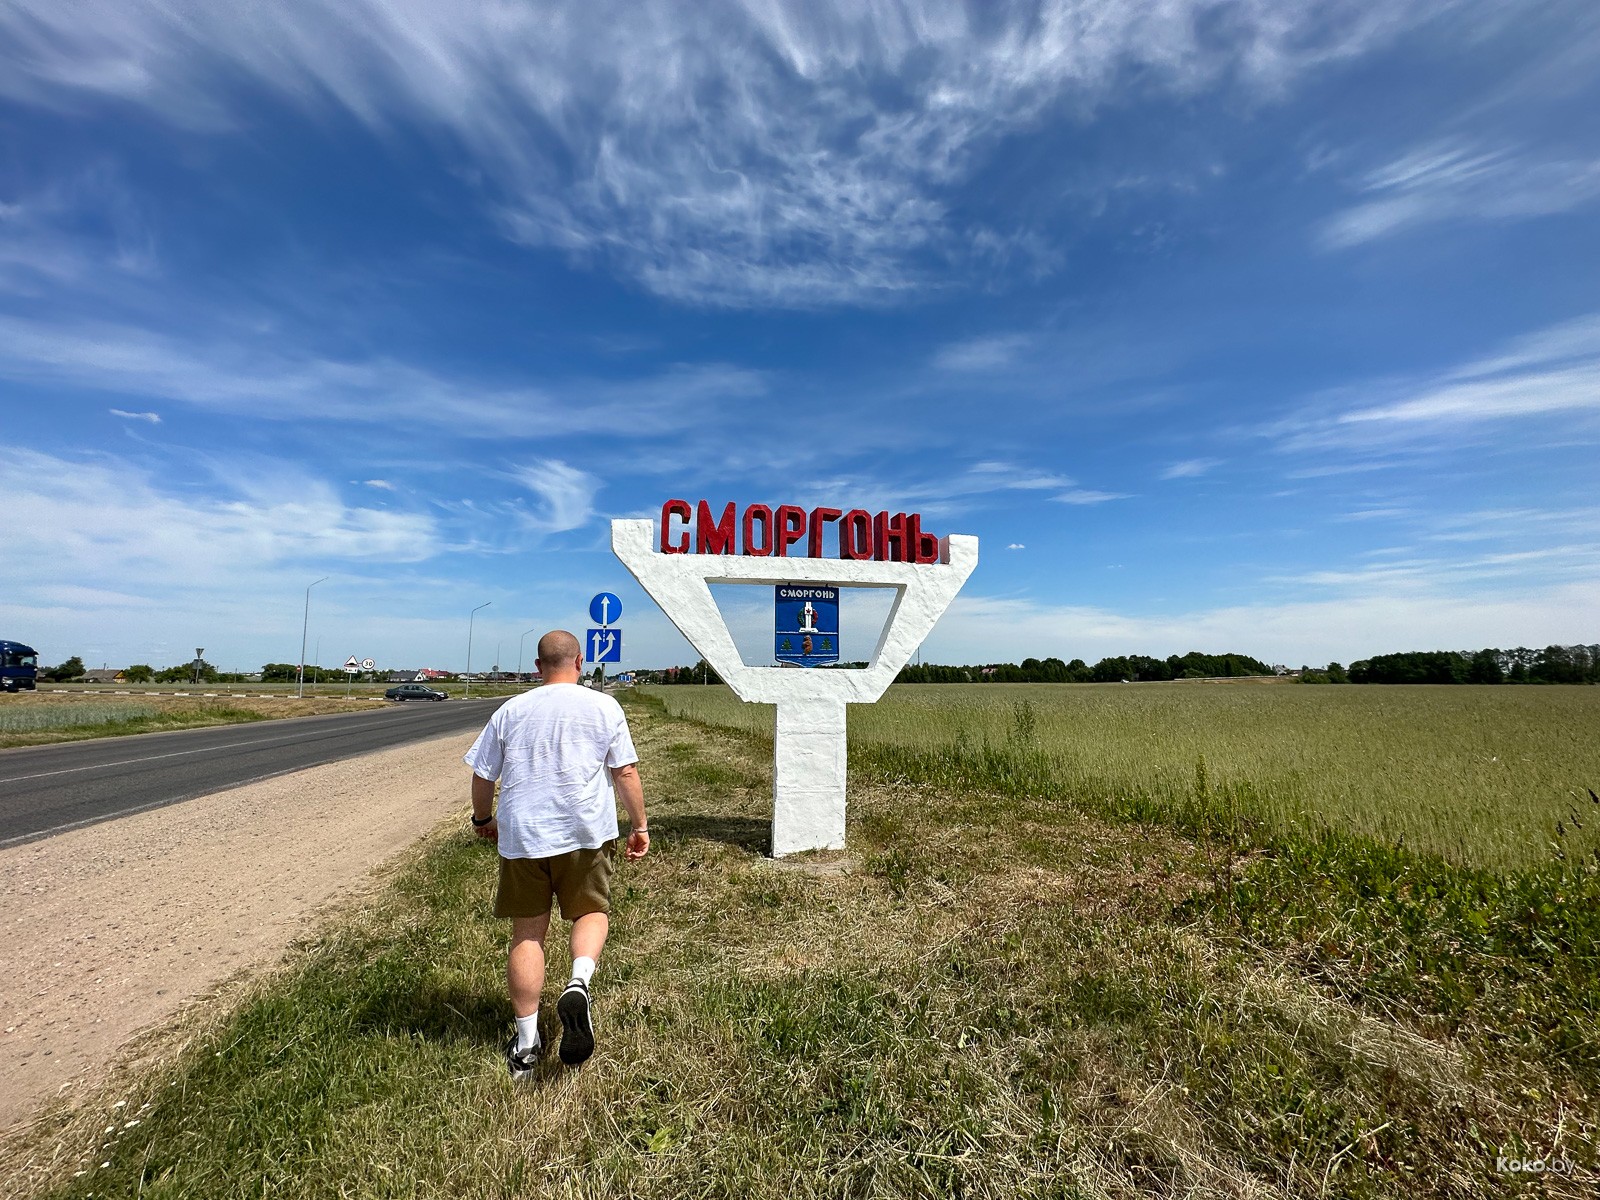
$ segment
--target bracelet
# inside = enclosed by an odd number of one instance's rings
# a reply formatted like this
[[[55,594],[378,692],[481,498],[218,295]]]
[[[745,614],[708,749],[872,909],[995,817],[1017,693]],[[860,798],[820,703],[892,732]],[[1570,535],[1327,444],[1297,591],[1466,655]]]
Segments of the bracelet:
[[[495,820],[495,814],[491,814],[480,821],[476,816],[471,817],[471,822],[474,827],[478,828],[482,828],[486,826],[490,823]]]
[[[630,829],[630,835],[636,833],[643,833],[647,835],[649,834],[648,827],[638,827]]]

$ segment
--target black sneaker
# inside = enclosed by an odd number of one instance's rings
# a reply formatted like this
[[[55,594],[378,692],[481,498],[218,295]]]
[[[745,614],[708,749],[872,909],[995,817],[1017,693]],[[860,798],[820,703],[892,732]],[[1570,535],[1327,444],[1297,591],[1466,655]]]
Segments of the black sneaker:
[[[524,1079],[536,1070],[542,1047],[538,1045],[518,1051],[517,1047],[518,1037],[513,1032],[507,1045],[505,1055],[510,1075],[514,1081]]]
[[[584,1062],[592,1055],[595,1043],[590,1014],[590,1000],[588,987],[580,980],[574,979],[567,986],[558,1000],[557,1009],[563,1028],[559,1054],[561,1061],[568,1066],[575,1066]]]

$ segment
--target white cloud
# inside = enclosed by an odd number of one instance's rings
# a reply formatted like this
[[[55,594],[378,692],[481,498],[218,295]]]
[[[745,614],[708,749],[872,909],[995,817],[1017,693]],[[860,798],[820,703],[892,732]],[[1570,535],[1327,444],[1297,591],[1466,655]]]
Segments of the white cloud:
[[[519,511],[522,525],[531,531],[539,533],[558,533],[578,528],[587,523],[593,512],[593,500],[601,482],[595,477],[559,460],[550,459],[518,468],[511,477],[541,500],[541,510],[531,513]]]
[[[441,546],[434,521],[424,515],[346,506],[329,485],[281,465],[258,476],[234,466],[221,494],[206,498],[162,491],[154,477],[132,464],[109,459],[72,461],[13,447],[0,463],[0,491],[6,496],[8,553],[23,561],[50,561],[54,577],[132,594],[146,588],[153,604],[172,593],[175,580],[185,587],[235,589],[242,580],[289,565],[335,561],[417,562],[434,555]]]
[[[363,481],[363,485],[379,490],[390,491],[397,491],[396,485],[386,480],[380,479],[370,479]]]
[[[1163,480],[1198,477],[1218,466],[1221,460],[1210,458],[1196,458],[1180,461],[1172,464],[1162,471],[1160,477]]]
[[[1116,500],[1131,498],[1130,494],[1117,493],[1078,488],[1051,497],[1053,501],[1073,505],[1095,505]]]
[[[993,147],[1057,109],[1085,117],[1133,88],[1184,95],[1224,85],[1269,98],[1318,65],[1384,43],[1432,5],[1355,0],[1309,6],[1289,0],[1168,0],[1156,4],[1074,0],[971,6],[948,0],[920,4],[739,0],[454,5],[428,0],[303,0],[242,8],[196,0],[109,0],[64,6],[52,0],[17,0],[0,13],[0,96],[74,112],[103,97],[143,106],[182,128],[216,130],[244,126],[240,96],[266,88],[314,119],[335,108],[384,139],[419,130],[463,157],[511,238],[609,264],[658,294],[702,303],[801,305],[885,300],[936,284],[951,265],[1053,259],[1034,229],[993,229],[946,203],[950,188],[977,175]]]
[[[1323,412],[1306,412],[1269,427],[1265,432],[1279,439],[1282,449],[1297,452],[1322,447],[1438,444],[1447,433],[1468,431],[1485,423],[1552,414],[1600,413],[1600,316],[1589,315],[1516,339],[1500,351],[1419,380],[1378,382],[1361,389],[1346,389],[1323,402]],[[1327,412],[1327,408],[1342,403],[1343,411]],[[1352,405],[1356,394],[1370,402]]]
[[[759,372],[718,363],[679,366],[635,380],[567,381],[556,387],[514,386],[449,378],[392,358],[339,360],[289,353],[275,340],[212,342],[196,337],[179,339],[129,325],[78,322],[65,327],[0,315],[0,377],[179,401],[203,409],[269,420],[331,420],[407,427],[444,428],[459,436],[488,438],[525,434],[533,428],[544,434],[623,429],[635,437],[693,425],[697,406],[751,398],[765,392],[766,380]]]
[[[1022,550],[1026,548],[1024,543],[1010,543],[1007,547],[1008,550]]]
[[[1108,655],[1140,653],[1163,657],[1195,650],[1214,653],[1235,651],[1291,665],[1343,662],[1382,653],[1429,649],[1472,649],[1495,646],[1589,643],[1600,624],[1600,572],[1546,586],[1468,593],[1457,590],[1396,589],[1375,578],[1337,598],[1220,607],[1165,615],[1129,615],[1102,608],[1041,605],[1028,601],[959,595],[923,650],[924,661],[966,663],[1050,656],[1093,662]]]
[[[999,491],[1018,490],[1024,491],[1047,490],[1072,486],[1074,481],[1069,477],[1020,465],[990,460],[974,464],[958,475],[940,484],[939,490],[949,494],[976,494]]]
[[[1600,408],[1600,362],[1565,370],[1521,373],[1487,381],[1438,386],[1401,401],[1346,412],[1335,419],[1341,426],[1372,422],[1409,423],[1469,422],[1570,410]]]
[[[151,424],[157,424],[161,423],[161,417],[156,412],[135,412],[127,411],[116,408],[112,408],[108,410],[110,414],[119,418],[130,420],[147,422]]]
[[[995,370],[1009,365],[1028,344],[1028,338],[1021,335],[1005,335],[979,338],[953,344],[940,350],[934,359],[934,366],[941,370],[961,372]]]
[[[1600,197],[1600,158],[1546,158],[1501,149],[1485,150],[1456,141],[1424,145],[1366,174],[1356,185],[1361,193],[1373,197],[1328,219],[1320,228],[1317,238],[1325,249],[1341,249],[1388,236],[1412,226],[1449,220],[1500,220],[1540,216],[1569,211]]]

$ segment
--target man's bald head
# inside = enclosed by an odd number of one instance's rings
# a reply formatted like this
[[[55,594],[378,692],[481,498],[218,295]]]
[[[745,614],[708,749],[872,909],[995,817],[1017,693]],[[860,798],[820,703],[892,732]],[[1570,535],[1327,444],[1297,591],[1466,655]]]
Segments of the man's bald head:
[[[577,677],[582,650],[579,640],[571,633],[563,630],[552,630],[541,637],[536,648],[539,670],[548,682],[552,674],[570,674]]]

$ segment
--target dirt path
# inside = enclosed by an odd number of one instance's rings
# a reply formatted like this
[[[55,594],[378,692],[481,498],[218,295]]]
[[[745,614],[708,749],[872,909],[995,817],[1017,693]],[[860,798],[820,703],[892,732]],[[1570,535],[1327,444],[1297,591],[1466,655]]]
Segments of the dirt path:
[[[106,1064],[137,1031],[162,1020],[239,969],[275,960],[317,907],[367,881],[374,868],[467,804],[466,769],[460,760],[475,736],[469,732],[336,763],[82,829],[0,853],[0,1133],[13,1128]]]

